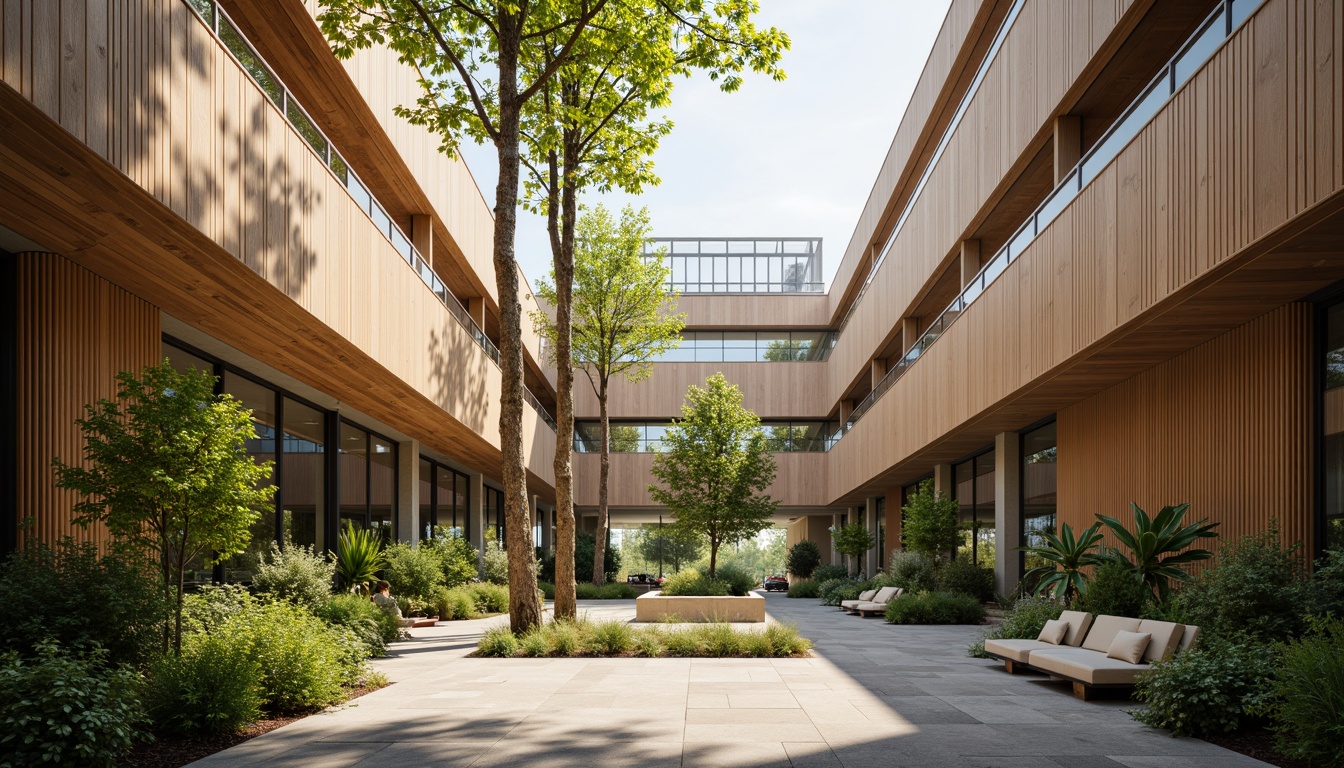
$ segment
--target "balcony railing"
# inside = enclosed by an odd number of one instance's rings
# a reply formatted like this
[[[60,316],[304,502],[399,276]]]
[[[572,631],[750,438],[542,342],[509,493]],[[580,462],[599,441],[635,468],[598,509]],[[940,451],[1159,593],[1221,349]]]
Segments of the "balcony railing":
[[[822,264],[822,241],[818,238],[653,238],[645,242],[644,257],[652,258],[661,253],[669,270],[668,290],[691,294],[786,293],[819,293],[824,291]]]
[[[951,325],[1024,251],[1035,239],[1119,154],[1156,115],[1167,102],[1265,0],[1225,0],[1211,13],[1147,87],[1129,106],[1096,144],[1065,177],[923,334],[914,345],[886,374],[866,397],[858,403],[836,434],[836,440],[847,432],[872,406],[941,336]]]
[[[481,349],[498,365],[500,357],[499,350],[473,319],[457,298],[444,284],[401,229],[391,218],[326,136],[283,84],[216,0],[184,0],[212,32],[216,38],[272,102],[293,129],[345,189],[351,198]],[[554,429],[555,423],[532,394],[526,392],[528,402],[543,415],[543,420]]]

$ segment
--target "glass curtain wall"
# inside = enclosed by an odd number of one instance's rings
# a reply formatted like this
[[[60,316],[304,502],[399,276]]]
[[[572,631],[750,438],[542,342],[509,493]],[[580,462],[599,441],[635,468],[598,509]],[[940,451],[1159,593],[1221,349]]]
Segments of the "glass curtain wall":
[[[1325,348],[1323,364],[1324,403],[1323,408],[1323,516],[1317,550],[1329,550],[1344,547],[1344,302],[1328,308],[1325,313]]]
[[[247,452],[257,463],[274,462],[278,459],[277,446],[280,429],[278,392],[231,371],[226,371],[223,380],[223,391],[238,400],[240,404],[252,410],[252,420],[257,436],[246,444]],[[261,557],[276,540],[277,509],[273,507],[261,515],[251,527],[251,539],[245,551],[229,559],[224,565],[224,580],[231,582],[243,581],[250,582]],[[273,464],[272,476],[263,482],[263,486],[272,485],[275,473]]]
[[[468,513],[468,480],[467,476],[422,457],[420,461],[421,505],[421,523],[424,528],[424,538],[430,538],[436,526],[447,530],[463,538],[469,538]]]
[[[1042,534],[1055,532],[1057,503],[1057,424],[1052,422],[1022,435],[1022,522],[1021,541],[1023,546],[1032,547],[1045,545]],[[1022,553],[1018,564],[1023,571],[1046,563],[1039,558]]]
[[[322,522],[325,516],[327,484],[325,458],[327,439],[325,418],[323,412],[286,396],[283,401],[284,434],[281,447],[283,456],[280,477],[281,520],[284,543],[311,546],[320,551],[328,547]]]
[[[506,548],[503,491],[487,486],[484,491],[485,540],[494,539],[502,549]]]
[[[996,536],[994,491],[995,473],[995,452],[991,450],[954,466],[955,497],[959,508],[959,521],[963,529],[963,544],[958,550],[957,557],[968,557],[978,565],[992,567],[995,560],[995,540]]]
[[[359,528],[368,527],[368,447],[369,433],[343,421],[340,425],[339,462],[339,529],[344,530],[349,524]]]

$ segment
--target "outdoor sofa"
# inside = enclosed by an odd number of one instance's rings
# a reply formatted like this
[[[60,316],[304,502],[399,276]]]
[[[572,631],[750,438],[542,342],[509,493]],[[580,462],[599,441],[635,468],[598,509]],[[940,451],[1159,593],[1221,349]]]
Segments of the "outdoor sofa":
[[[849,609],[851,613],[861,616],[865,616],[870,613],[885,614],[889,602],[900,597],[903,593],[903,589],[896,587],[883,587],[874,595],[870,601],[860,602],[854,605]]]
[[[853,610],[853,607],[859,604],[872,601],[879,590],[874,589],[861,592],[857,599],[843,600],[839,603],[840,610],[848,612]]]
[[[1169,622],[1103,615],[1094,618],[1082,612],[1066,611],[1057,622],[1049,622],[1037,640],[987,640],[984,647],[987,653],[1004,661],[1006,670],[1013,674],[1022,669],[1031,669],[1072,683],[1074,695],[1086,702],[1095,688],[1132,688],[1139,673],[1150,668],[1152,663],[1188,649],[1196,642],[1200,631],[1198,627]]]

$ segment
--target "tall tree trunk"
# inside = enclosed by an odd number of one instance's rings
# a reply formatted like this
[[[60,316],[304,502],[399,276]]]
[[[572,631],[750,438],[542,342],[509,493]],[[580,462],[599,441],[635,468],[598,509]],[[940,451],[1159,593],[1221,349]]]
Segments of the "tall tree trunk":
[[[598,520],[595,542],[593,572],[592,578],[595,585],[602,585],[605,581],[604,563],[609,519],[608,502],[609,494],[608,489],[610,461],[610,429],[608,411],[608,389],[606,380],[602,379],[599,386],[599,392],[601,439]]]
[[[719,546],[719,543],[717,539],[711,539],[710,544],[711,553],[710,551],[709,571],[708,574],[710,578],[713,578],[715,574],[717,561],[717,554]]]
[[[517,83],[518,58],[523,22],[522,14],[501,8],[496,20],[499,33],[499,116],[496,143],[499,171],[496,195],[493,258],[500,309],[500,364],[502,376],[500,427],[501,460],[509,579],[510,626],[515,633],[522,633],[541,622],[541,610],[536,591],[535,556],[531,535],[533,529],[527,494],[522,430],[524,374],[521,334],[521,305],[514,249],[519,181],[520,101]]]
[[[576,583],[574,558],[575,528],[573,497],[572,453],[574,422],[573,406],[572,317],[574,218],[576,207],[568,159],[563,183],[557,168],[558,161],[553,150],[550,155],[551,194],[548,209],[548,227],[551,243],[556,294],[557,433],[554,466],[556,485],[555,598],[554,618],[576,618]]]

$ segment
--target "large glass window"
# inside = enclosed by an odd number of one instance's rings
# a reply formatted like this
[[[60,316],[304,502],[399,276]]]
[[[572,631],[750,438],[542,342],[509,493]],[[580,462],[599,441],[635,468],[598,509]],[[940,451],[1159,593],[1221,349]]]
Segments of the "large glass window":
[[[834,443],[833,435],[838,427],[837,422],[768,420],[760,423],[770,452],[826,452]],[[660,452],[663,448],[663,439],[672,422],[620,422],[610,423],[610,452],[615,453]],[[574,450],[580,453],[598,453],[601,446],[601,426],[599,422],[581,421],[575,423]]]
[[[765,330],[743,331],[689,330],[682,333],[679,346],[654,359],[655,362],[780,362],[825,361],[835,342],[835,333],[831,331]]]
[[[280,489],[283,534],[287,540],[299,545],[310,545],[322,551],[327,545],[322,524],[326,500],[325,446],[327,441],[324,413],[290,398],[283,400],[284,431],[282,444],[283,464],[280,476]]]
[[[995,452],[991,450],[954,466],[955,494],[959,509],[959,520],[963,529],[963,544],[958,550],[957,557],[970,557],[973,563],[992,568],[995,558],[996,529],[995,524]]]
[[[501,490],[486,486],[484,492],[485,540],[494,539],[504,549],[506,541],[505,534],[504,498]]]
[[[380,530],[385,540],[390,541],[394,539],[394,530],[396,495],[396,447],[389,440],[371,434],[369,448],[370,475],[369,480],[369,523],[371,527]]]
[[[421,458],[421,524],[424,528],[426,538],[432,535],[434,527],[439,526],[464,538],[469,538],[468,511],[468,477],[463,474],[426,459]]]
[[[1055,532],[1057,501],[1057,424],[1053,422],[1022,435],[1022,453],[1023,457],[1022,478],[1022,522],[1021,541],[1023,546],[1041,546],[1045,544],[1042,534]],[[1024,570],[1046,564],[1043,560],[1023,554],[1019,564]]]
[[[1323,539],[1318,549],[1336,549],[1344,547],[1344,302],[1328,309],[1326,314],[1324,374],[1324,462]]]
[[[342,422],[340,426],[339,461],[340,482],[339,487],[339,518],[342,531],[349,523],[361,528],[367,526],[368,474],[368,433],[348,423]]]
[[[252,412],[252,420],[257,436],[246,444],[248,454],[259,463],[276,461],[279,424],[277,409],[278,392],[232,371],[226,371],[223,380],[223,391]],[[224,579],[231,582],[250,581],[260,558],[276,539],[277,510],[273,507],[261,514],[251,528],[251,538],[246,550],[226,561]],[[273,479],[269,478],[262,485],[270,485]]]

